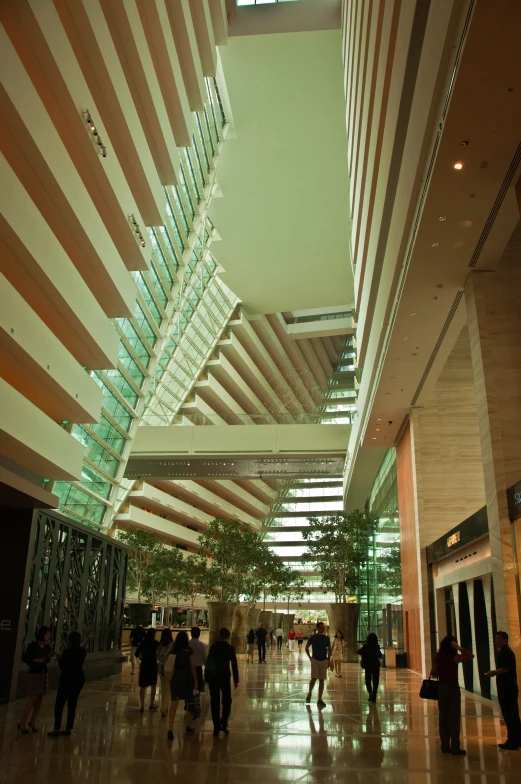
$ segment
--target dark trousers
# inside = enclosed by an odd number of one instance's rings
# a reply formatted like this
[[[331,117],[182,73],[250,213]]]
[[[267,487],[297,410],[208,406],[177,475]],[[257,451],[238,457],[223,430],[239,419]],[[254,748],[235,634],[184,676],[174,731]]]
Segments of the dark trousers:
[[[196,666],[197,684],[197,688],[200,693],[204,693],[204,684],[203,667],[201,666]]]
[[[368,692],[370,696],[376,696],[377,691],[379,683],[380,670],[379,666],[375,668],[365,668],[365,684]]]
[[[258,646],[259,662],[264,661],[265,661],[266,651],[266,647],[265,642],[261,643],[259,641]]]
[[[280,650],[282,649],[282,645],[283,639],[281,636],[278,636],[277,639],[277,649]]]
[[[61,725],[63,710],[66,702],[68,703],[67,716],[67,723],[66,727],[69,731],[73,729],[78,698],[82,689],[85,681],[83,680],[70,683],[60,681],[55,700],[55,714],[54,729],[60,729]]]
[[[455,751],[460,749],[461,698],[460,688],[439,684],[438,689],[439,731],[442,749]]]
[[[517,685],[506,690],[502,689],[498,689],[498,699],[507,730],[507,744],[521,747],[521,724],[519,712],[518,695],[519,691]]]
[[[228,720],[230,715],[232,702],[231,691],[231,680],[229,678],[218,680],[209,684],[211,701],[211,712],[214,730],[218,730],[222,727],[226,728],[228,724]],[[221,693],[222,695],[222,713],[221,710]]]

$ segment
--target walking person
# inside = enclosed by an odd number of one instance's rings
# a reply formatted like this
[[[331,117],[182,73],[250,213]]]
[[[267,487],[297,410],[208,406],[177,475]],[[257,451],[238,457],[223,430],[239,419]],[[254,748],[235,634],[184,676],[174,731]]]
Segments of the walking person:
[[[131,662],[131,675],[135,675],[135,662],[136,656],[135,656],[138,646],[142,643],[145,638],[145,630],[141,624],[137,624],[131,631],[129,636],[131,648],[130,660]]]
[[[267,632],[259,622],[259,626],[256,632],[256,638],[258,650],[259,659],[259,663],[262,663],[266,661],[266,640]]]
[[[370,633],[367,637],[366,643],[357,651],[361,658],[361,666],[364,670],[365,674],[365,683],[369,696],[369,702],[376,703],[376,698],[380,676],[380,659],[382,655],[376,634]]]
[[[144,712],[145,697],[147,688],[151,687],[151,696],[149,710],[152,711],[157,710],[158,706],[155,702],[156,691],[157,687],[158,670],[157,655],[158,643],[155,639],[156,632],[156,628],[148,628],[145,633],[145,637],[136,650],[136,655],[140,662],[139,674],[140,700],[140,713]]]
[[[74,727],[77,702],[85,681],[83,666],[87,653],[86,649],[81,646],[81,635],[77,632],[71,632],[68,636],[68,647],[58,659],[58,664],[61,671],[60,680],[55,701],[55,708],[54,729],[46,734],[51,737],[61,736],[70,736]],[[68,704],[66,729],[61,731],[62,714],[66,701]]]
[[[305,650],[311,663],[311,678],[309,686],[309,690],[306,699],[306,703],[310,703],[313,689],[318,678],[319,682],[319,688],[317,705],[321,708],[327,707],[322,699],[324,687],[324,683],[327,677],[327,671],[330,663],[331,649],[330,638],[325,633],[324,622],[319,622],[315,633],[309,637]],[[312,649],[312,657],[309,653],[310,648]]]
[[[186,728],[186,735],[192,735],[196,729],[190,722],[190,717],[195,718],[193,708],[194,695],[197,691],[197,676],[194,652],[190,646],[187,632],[182,630],[177,633],[172,652],[175,657],[175,664],[170,683],[170,689],[171,701],[169,713],[169,721],[167,737],[170,742],[174,740],[173,726],[178,706],[180,700],[186,701],[188,705],[187,716],[189,722]],[[192,711],[189,709],[192,704]]]
[[[194,658],[196,671],[196,679],[197,689],[201,695],[204,691],[204,687],[203,666],[205,665],[207,658],[207,646],[200,639],[200,629],[197,627],[191,627],[191,640],[189,641],[189,645],[194,654]]]
[[[228,736],[228,722],[231,710],[232,700],[231,694],[230,665],[235,690],[239,683],[239,676],[235,648],[229,643],[230,633],[227,628],[222,628],[219,633],[219,640],[211,646],[208,656],[205,674],[209,686],[211,699],[211,712],[214,728],[213,734],[216,738],[221,731]],[[221,711],[221,698],[222,700],[222,714]]]
[[[437,675],[438,681],[439,732],[442,752],[457,756],[462,756],[466,754],[465,750],[461,749],[460,740],[461,706],[461,697],[458,679],[458,663],[470,661],[475,657],[471,652],[461,647],[454,636],[448,635],[441,641],[439,649],[435,657],[435,663],[431,674]]]
[[[252,628],[248,633],[246,638],[247,648],[247,663],[253,663],[254,648],[255,640],[255,633]]]
[[[172,651],[173,645],[173,636],[170,628],[164,628],[161,633],[159,644],[157,648],[157,663],[161,689],[160,710],[163,719],[167,715],[170,704],[170,681],[172,674],[172,670],[165,669],[165,665],[168,657]]]
[[[507,741],[497,745],[502,750],[518,750],[521,745],[521,725],[518,700],[519,690],[517,681],[516,658],[514,653],[508,644],[508,634],[503,631],[497,631],[495,641],[498,652],[496,659],[496,669],[488,671],[486,675],[490,677],[496,677],[498,699],[507,731]]]
[[[345,645],[343,631],[337,631],[333,640],[332,647],[331,657],[335,670],[335,677],[340,678],[341,676],[341,666],[345,656]]]
[[[282,649],[283,637],[283,629],[279,626],[276,630],[275,634],[277,642],[277,651],[281,651]]]
[[[294,651],[295,638],[296,636],[293,626],[288,633],[288,637],[289,649],[290,653]]]
[[[42,626],[37,633],[35,641],[28,645],[23,655],[22,660],[29,665],[27,680],[27,691],[28,701],[17,726],[19,731],[23,734],[27,734],[31,731],[38,732],[36,720],[40,710],[43,698],[48,689],[47,665],[52,660],[52,652],[49,642],[51,634],[48,626]]]
[[[298,654],[301,655],[302,653],[302,648],[304,637],[303,633],[300,629],[297,633]]]

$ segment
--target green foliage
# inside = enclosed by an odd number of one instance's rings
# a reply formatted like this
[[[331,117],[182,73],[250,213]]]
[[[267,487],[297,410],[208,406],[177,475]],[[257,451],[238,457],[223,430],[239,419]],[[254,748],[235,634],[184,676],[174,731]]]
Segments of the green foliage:
[[[239,600],[240,595],[244,593],[249,583],[248,574],[259,553],[260,535],[238,520],[221,518],[215,518],[209,525],[206,531],[199,536],[200,554],[211,558],[210,573],[218,594],[221,601]]]
[[[357,509],[348,513],[338,512],[331,516],[309,518],[309,528],[303,530],[303,537],[308,543],[309,548],[304,557],[314,561],[321,574],[323,586],[334,592],[338,601],[346,602],[349,593],[359,593],[360,570],[367,561],[369,544],[377,525],[377,519],[366,512]]]
[[[154,556],[158,551],[161,546],[153,534],[137,529],[131,529],[127,531],[119,531],[118,538],[129,548],[128,557],[128,561],[127,582],[129,587],[137,591],[138,602],[140,602],[146,582],[151,573]]]
[[[401,563],[401,554],[399,544],[395,544],[388,549],[385,555],[381,556],[378,561],[377,568],[377,578],[379,585],[384,586],[387,592],[392,595],[400,596],[402,584]]]
[[[150,571],[145,580],[144,591],[153,603],[164,597],[167,608],[174,598],[178,607],[180,599],[187,595],[186,571],[182,551],[177,548],[160,547],[153,555]]]
[[[210,598],[215,594],[215,580],[216,576],[215,571],[208,563],[208,559],[204,556],[199,554],[197,555],[190,554],[184,560],[186,576],[185,580],[186,582],[187,597],[190,601],[192,611],[198,595],[203,595]]]

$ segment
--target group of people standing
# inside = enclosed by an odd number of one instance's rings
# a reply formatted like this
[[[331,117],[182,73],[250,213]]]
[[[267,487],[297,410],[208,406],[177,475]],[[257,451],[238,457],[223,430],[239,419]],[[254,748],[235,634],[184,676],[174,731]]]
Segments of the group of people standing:
[[[439,733],[442,753],[463,757],[467,752],[461,748],[460,736],[461,716],[461,697],[458,674],[458,664],[471,661],[475,657],[472,652],[460,646],[455,636],[448,635],[441,642],[431,672],[438,680]],[[485,677],[496,678],[498,700],[507,730],[507,740],[497,746],[502,750],[518,750],[521,746],[521,725],[518,700],[519,696],[515,655],[508,644],[508,634],[503,631],[497,631],[495,639],[497,650],[496,669],[484,673]]]
[[[167,740],[174,740],[173,726],[179,702],[183,700],[188,719],[186,734],[194,734],[194,723],[200,715],[200,696],[209,686],[214,735],[227,734],[232,701],[232,680],[235,689],[240,682],[235,648],[230,644],[230,631],[224,627],[219,631],[219,639],[209,649],[201,640],[199,627],[192,627],[190,640],[186,631],[180,630],[174,639],[170,628],[163,629],[158,643],[155,628],[145,629],[138,624],[130,634],[132,675],[139,660],[140,712],[144,712],[146,693],[150,687],[149,711],[160,710],[162,717],[168,716]],[[27,646],[22,658],[28,666],[27,685],[28,700],[17,727],[21,734],[38,733],[37,720],[43,697],[48,689],[48,665],[54,656],[60,668],[60,680],[55,700],[54,729],[46,734],[52,737],[70,736],[74,727],[77,702],[85,681],[83,666],[87,654],[78,632],[69,633],[67,649],[60,655],[53,653],[50,644],[51,630],[44,626],[38,631],[35,641]],[[460,646],[453,635],[442,639],[431,673],[438,678],[439,733],[442,753],[462,756],[467,753],[460,745],[461,700],[457,664],[473,660],[474,654]],[[521,724],[519,715],[516,658],[509,646],[507,632],[498,631],[495,639],[498,652],[496,669],[484,673],[488,678],[496,677],[498,699],[507,729],[507,741],[498,745],[501,750],[518,750],[521,746]],[[341,665],[345,657],[345,643],[342,631],[337,631],[332,641],[325,631],[325,624],[319,621],[304,650],[311,663],[311,677],[305,703],[310,704],[315,684],[319,681],[317,706],[324,709],[323,692],[329,669],[338,678],[342,678]],[[365,674],[365,682],[370,702],[375,703],[379,684],[381,651],[376,634],[371,633],[358,651]],[[247,663],[253,663],[255,643],[258,649],[259,663],[266,662],[266,640],[268,633],[260,623],[257,630],[250,629],[247,635]],[[62,716],[66,702],[68,706],[66,728],[62,730]],[[161,704],[155,703],[158,678],[161,686]],[[300,653],[304,635],[297,637]],[[276,630],[277,641],[283,638]]]
[[[230,643],[230,631],[225,628],[220,630],[218,641],[213,644],[208,652],[207,647],[200,639],[200,628],[195,626],[191,630],[191,640],[185,630],[178,631],[174,641],[170,628],[162,629],[160,641],[156,641],[156,631],[153,627],[146,630],[137,625],[130,633],[132,670],[134,675],[136,658],[139,662],[140,711],[144,712],[146,692],[150,687],[150,698],[149,711],[161,710],[161,715],[168,718],[167,740],[174,740],[173,726],[179,703],[184,702],[188,720],[185,731],[187,735],[195,733],[194,723],[200,716],[200,695],[205,691],[205,682],[210,690],[211,712],[215,737],[221,733],[228,734],[228,722],[232,704],[231,689],[231,676],[236,689],[240,681],[235,650]],[[158,677],[161,685],[161,702],[159,706],[155,701]]]

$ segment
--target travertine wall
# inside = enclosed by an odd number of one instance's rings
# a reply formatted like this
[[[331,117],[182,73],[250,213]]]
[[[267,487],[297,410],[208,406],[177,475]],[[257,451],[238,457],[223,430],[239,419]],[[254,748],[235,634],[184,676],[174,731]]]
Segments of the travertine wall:
[[[510,635],[510,645],[521,656],[519,604],[515,558],[505,490],[521,479],[521,223],[513,234],[497,272],[473,271],[470,276],[465,291],[474,375],[478,406],[478,416],[482,449],[493,570],[497,623],[499,628],[506,628]]]
[[[425,548],[486,504],[475,389],[468,331],[466,326],[462,331],[448,359],[432,392],[422,407],[412,410],[409,427],[402,437],[397,450],[397,463],[402,554],[403,596],[409,665],[412,670],[427,672],[431,666],[431,649],[426,557]]]

